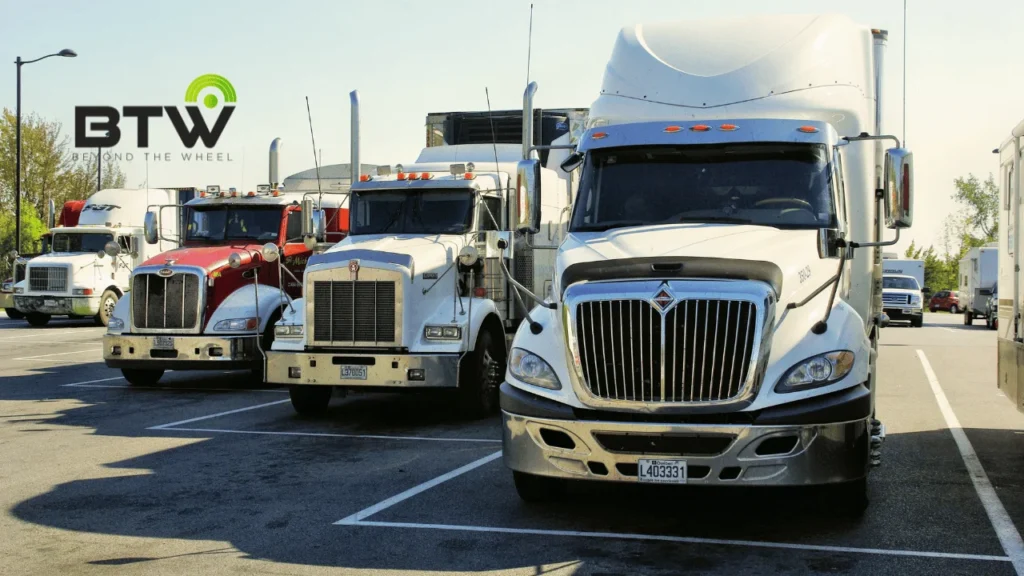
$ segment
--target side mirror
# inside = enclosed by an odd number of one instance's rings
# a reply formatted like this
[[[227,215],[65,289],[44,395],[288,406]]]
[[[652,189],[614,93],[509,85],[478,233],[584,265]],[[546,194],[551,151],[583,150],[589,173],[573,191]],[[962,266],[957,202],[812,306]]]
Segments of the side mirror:
[[[156,244],[159,240],[158,234],[159,228],[159,224],[158,215],[153,212],[147,212],[144,221],[144,238],[148,244]]]
[[[925,287],[922,288],[922,292],[925,293],[931,293],[932,291],[930,287],[925,286]]]
[[[279,250],[277,245],[273,243],[266,243],[261,249],[261,255],[265,261],[272,263],[278,260],[279,255]]]
[[[517,184],[516,188],[517,216],[516,231],[534,234],[540,232],[541,208],[541,168],[540,161],[536,159],[521,160],[517,166]]]
[[[118,256],[121,252],[119,244],[115,241],[110,241],[105,244],[103,250],[104,253],[112,258]]]
[[[839,258],[841,248],[838,247],[838,241],[841,237],[840,231],[833,229],[824,228],[819,230],[818,241],[818,246],[819,258]]]
[[[573,152],[560,164],[560,168],[565,172],[571,172],[580,166],[584,159],[583,153]]]
[[[317,241],[322,242],[326,241],[326,226],[327,222],[326,217],[326,212],[320,208],[312,212],[312,221],[313,235]]]
[[[886,151],[885,158],[884,198],[886,226],[890,229],[911,228],[913,219],[913,157],[911,151],[901,148],[893,148]]]

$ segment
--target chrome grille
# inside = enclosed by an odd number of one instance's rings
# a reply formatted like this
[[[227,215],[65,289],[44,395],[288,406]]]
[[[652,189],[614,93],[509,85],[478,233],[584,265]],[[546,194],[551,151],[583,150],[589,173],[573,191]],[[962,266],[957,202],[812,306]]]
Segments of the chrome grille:
[[[133,276],[132,287],[132,316],[134,326],[139,329],[157,329],[161,330],[174,329],[188,330],[198,328],[201,278],[194,273],[175,273],[167,278],[156,274],[140,273]]]
[[[884,293],[883,291],[882,298],[883,304],[898,305],[909,305],[910,301],[910,294],[890,293]]]
[[[43,266],[34,266],[28,269],[29,279],[29,291],[58,292],[67,292],[67,284],[68,268],[64,266],[55,266],[51,267]]]
[[[393,343],[396,338],[396,287],[394,281],[313,281],[313,340],[323,342],[354,342]]]
[[[756,369],[756,358],[752,358],[755,348],[757,306],[750,301],[722,299],[690,299],[680,301],[664,314],[646,300],[585,301],[577,305],[575,326],[584,383],[593,395],[603,399],[645,402],[679,402],[688,403],[715,402],[733,399],[743,391],[750,370]]]

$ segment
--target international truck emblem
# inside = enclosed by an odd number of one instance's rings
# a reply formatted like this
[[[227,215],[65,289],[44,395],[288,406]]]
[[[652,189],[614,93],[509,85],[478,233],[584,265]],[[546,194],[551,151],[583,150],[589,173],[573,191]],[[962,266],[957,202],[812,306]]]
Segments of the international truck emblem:
[[[358,260],[350,260],[348,264],[348,268],[350,272],[351,278],[353,281],[357,279],[358,273],[360,266]]]
[[[157,272],[157,276],[158,275],[165,278],[169,277],[173,275],[173,270],[169,268],[162,268]]]
[[[653,302],[660,310],[664,311],[675,302],[675,297],[668,290],[666,285],[663,285],[656,294],[653,299]]]

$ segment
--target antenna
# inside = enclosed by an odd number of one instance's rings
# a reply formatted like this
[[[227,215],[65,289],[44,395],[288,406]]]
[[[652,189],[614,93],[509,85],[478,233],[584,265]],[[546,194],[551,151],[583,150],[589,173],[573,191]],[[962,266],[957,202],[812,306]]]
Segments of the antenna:
[[[313,148],[313,152],[319,195],[318,200],[318,204],[322,205],[322,196],[323,194],[321,186],[319,167],[319,162],[317,158],[316,148],[310,109],[308,96],[306,96],[307,115],[311,134],[311,139]]]
[[[902,144],[905,148],[907,146],[906,141],[906,68],[907,46],[907,0],[904,0],[903,29],[903,87],[902,91],[903,101],[903,119]]]
[[[529,35],[526,40],[526,84],[529,85],[529,59],[530,53],[534,47],[534,4],[529,4]]]

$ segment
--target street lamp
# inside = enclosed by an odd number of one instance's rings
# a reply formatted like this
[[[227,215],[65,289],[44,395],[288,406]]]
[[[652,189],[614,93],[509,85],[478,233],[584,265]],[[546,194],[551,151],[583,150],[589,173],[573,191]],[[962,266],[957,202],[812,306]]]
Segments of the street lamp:
[[[21,221],[20,216],[21,182],[22,177],[21,166],[21,66],[33,63],[55,56],[66,57],[76,57],[77,53],[70,49],[64,49],[59,52],[31,60],[22,60],[20,56],[16,58],[17,80],[16,103],[16,183],[15,206],[15,250],[20,252],[20,233]]]

